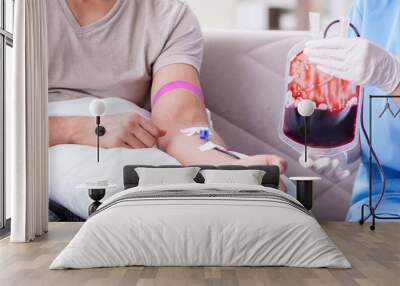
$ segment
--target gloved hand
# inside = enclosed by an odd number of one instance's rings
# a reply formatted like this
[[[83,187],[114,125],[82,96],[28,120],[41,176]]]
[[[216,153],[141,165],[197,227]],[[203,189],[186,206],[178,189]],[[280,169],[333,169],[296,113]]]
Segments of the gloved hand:
[[[306,47],[304,51],[305,55],[309,58],[310,62],[317,65],[319,69],[323,72],[348,81],[358,85],[374,86],[380,88],[389,94],[393,93],[400,83],[400,60],[383,49],[365,39],[359,38],[328,38],[330,39],[313,40],[306,43]]]
[[[338,155],[333,157],[324,157],[313,155],[312,154],[308,156],[307,162],[305,162],[305,157],[304,153],[299,159],[299,162],[303,167],[308,168],[320,175],[323,175],[331,179],[336,180],[343,180],[350,176],[351,172],[346,169],[344,169],[348,161],[347,155],[346,153],[342,153]]]

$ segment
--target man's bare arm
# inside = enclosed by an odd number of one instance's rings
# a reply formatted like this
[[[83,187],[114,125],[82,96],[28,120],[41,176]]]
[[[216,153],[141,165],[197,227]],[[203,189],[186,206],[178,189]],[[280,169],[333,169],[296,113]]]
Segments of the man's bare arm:
[[[82,129],[84,124],[86,126],[90,124],[90,118],[86,117],[76,117],[70,116],[68,117],[49,117],[49,146],[51,147],[56,145],[67,144],[76,144],[78,132]],[[94,124],[91,125],[95,126]]]
[[[165,132],[159,129],[149,120],[134,112],[103,116],[102,121],[102,125],[107,129],[106,133],[100,141],[101,148],[130,148],[134,149],[141,148],[149,148],[154,147],[157,143],[158,138],[164,136]],[[95,121],[93,117],[85,117],[81,116],[71,117],[49,117],[49,140],[50,147],[62,144],[75,144],[91,146],[96,146]]]
[[[228,164],[233,163],[234,159],[217,151],[202,152],[197,148],[205,143],[196,136],[187,137],[179,131],[183,129],[193,127],[210,127],[204,104],[194,94],[189,91],[181,89],[177,89],[172,91],[160,98],[152,112],[152,120],[159,128],[167,131],[166,136],[159,139],[159,147],[165,151],[185,165],[194,164]],[[185,65],[171,65],[162,69],[155,75],[153,84],[152,93],[153,94],[166,83],[176,80],[183,80],[194,84],[200,86],[199,80],[196,72],[191,66]],[[215,131],[213,131],[212,141],[217,144],[224,146],[225,144]]]
[[[262,155],[250,157],[246,159],[239,160],[215,150],[202,152],[197,148],[205,143],[196,136],[188,137],[180,132],[181,129],[193,127],[210,127],[204,105],[195,94],[189,91],[181,89],[177,89],[169,92],[160,98],[152,111],[152,119],[155,125],[159,128],[166,131],[166,135],[158,140],[159,147],[185,165],[198,164],[225,165],[267,165],[271,164],[280,166],[282,173],[286,168],[286,162],[282,159],[273,155]],[[178,80],[186,81],[194,84],[200,86],[198,74],[194,68],[188,65],[182,64],[168,65],[155,74],[152,89],[152,97],[164,85],[170,82]],[[225,146],[225,144],[216,131],[213,129],[211,140],[218,145]]]

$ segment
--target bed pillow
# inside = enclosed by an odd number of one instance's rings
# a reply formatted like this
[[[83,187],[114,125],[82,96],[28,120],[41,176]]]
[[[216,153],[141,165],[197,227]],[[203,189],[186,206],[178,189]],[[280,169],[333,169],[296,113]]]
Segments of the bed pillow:
[[[88,206],[93,202],[89,197],[86,190],[77,190],[76,186],[84,183],[89,180],[105,179],[109,182],[118,186],[112,189],[107,190],[105,199],[116,193],[124,190],[123,179],[123,168],[127,165],[180,165],[179,162],[168,154],[156,148],[136,149],[115,148],[109,149],[101,149],[100,154],[100,164],[96,159],[96,147],[77,145],[58,145],[53,147],[49,148],[49,196],[51,200],[64,207],[85,220],[88,216]],[[49,116],[91,116],[89,110],[89,106],[94,98],[83,98],[74,100],[62,101],[53,102],[49,103]],[[135,112],[149,119],[150,113],[128,101],[117,98],[108,98],[104,100],[107,106],[107,115],[129,112]]]
[[[267,172],[260,170],[203,170],[200,172],[204,179],[206,184],[222,183],[225,184],[234,184],[255,185],[261,185],[264,176]]]
[[[139,186],[162,185],[195,183],[194,179],[197,175],[200,169],[201,168],[196,167],[174,168],[149,168],[139,167],[135,169],[135,170],[138,175],[139,179]]]

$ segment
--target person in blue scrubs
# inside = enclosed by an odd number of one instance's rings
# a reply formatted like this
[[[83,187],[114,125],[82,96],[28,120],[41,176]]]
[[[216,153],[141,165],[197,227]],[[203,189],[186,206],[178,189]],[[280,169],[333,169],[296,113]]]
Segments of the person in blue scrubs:
[[[357,28],[361,34],[361,38],[336,38],[311,41],[307,43],[305,52],[313,63],[317,64],[320,70],[359,85],[365,87],[364,108],[364,119],[360,116],[359,120],[363,120],[368,133],[369,128],[369,95],[400,95],[400,62],[398,56],[400,56],[400,1],[386,0],[355,0],[350,13],[350,20]],[[400,216],[400,114],[396,119],[388,112],[380,118],[379,117],[385,107],[386,99],[375,99],[373,105],[373,131],[372,136],[373,146],[383,167],[386,179],[386,193],[377,213],[382,216]],[[347,215],[347,221],[358,221],[360,217],[362,204],[368,203],[369,180],[369,147],[365,138],[361,133],[361,163],[357,179],[354,186],[352,204]],[[373,201],[377,203],[381,190],[381,179],[376,163],[373,163]],[[388,103],[395,114],[400,108],[400,99],[389,99]]]

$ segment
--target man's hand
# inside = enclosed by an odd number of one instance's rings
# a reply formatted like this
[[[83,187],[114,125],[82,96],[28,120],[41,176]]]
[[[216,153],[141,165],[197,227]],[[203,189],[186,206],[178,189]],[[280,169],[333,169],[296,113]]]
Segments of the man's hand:
[[[286,171],[287,167],[287,162],[283,159],[278,156],[272,155],[255,155],[257,156],[253,156],[246,158],[245,158],[232,162],[233,165],[241,165],[245,166],[260,165],[275,165],[279,167],[280,171],[281,175],[282,174]]]
[[[400,80],[400,63],[399,59],[385,50],[367,40],[360,38],[331,38],[329,39],[315,40],[307,42],[304,52],[309,59],[311,63],[316,64],[321,71],[326,73],[351,82],[358,85],[374,86],[382,89],[390,95],[399,86]]]
[[[135,149],[156,147],[158,138],[165,136],[166,132],[158,128],[151,120],[147,119],[136,113],[124,113],[120,114],[112,115],[102,117],[102,124],[106,129],[106,135],[100,139],[100,147],[105,148],[128,148]],[[74,140],[74,144],[79,144],[92,146],[96,146],[95,126],[93,118],[87,118],[82,120]]]

